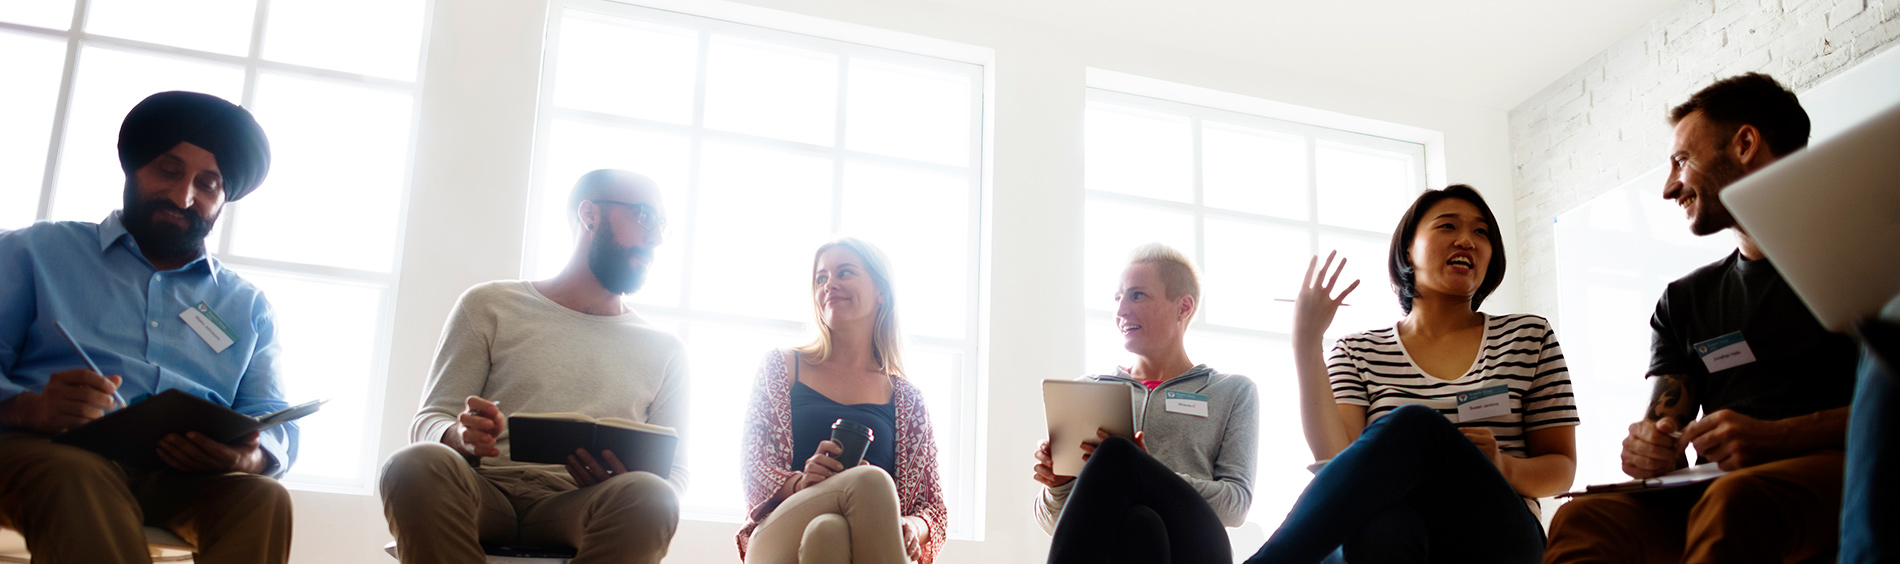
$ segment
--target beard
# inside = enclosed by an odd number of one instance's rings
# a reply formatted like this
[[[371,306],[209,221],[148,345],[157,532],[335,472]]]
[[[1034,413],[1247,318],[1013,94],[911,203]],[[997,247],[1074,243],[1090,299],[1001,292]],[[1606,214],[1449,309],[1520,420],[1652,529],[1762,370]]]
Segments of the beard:
[[[634,258],[650,258],[651,251],[643,247],[631,246],[621,246],[614,242],[615,236],[611,223],[603,221],[600,229],[589,244],[588,264],[597,281],[604,288],[613,293],[623,295],[634,293],[643,285],[646,269],[633,263]]]
[[[1746,176],[1746,172],[1739,163],[1726,153],[1719,153],[1703,170],[1703,185],[1697,188],[1697,200],[1694,205],[1696,212],[1690,226],[1692,233],[1698,236],[1710,235],[1735,226],[1736,222],[1731,213],[1719,199],[1718,194],[1722,189]]]
[[[194,258],[204,253],[204,240],[215,224],[216,217],[206,219],[193,210],[181,209],[167,199],[159,198],[138,202],[137,188],[129,179],[123,197],[122,224],[138,245],[141,252],[155,257],[181,259]],[[169,210],[179,212],[187,223],[182,227],[163,221],[153,221],[156,213]]]

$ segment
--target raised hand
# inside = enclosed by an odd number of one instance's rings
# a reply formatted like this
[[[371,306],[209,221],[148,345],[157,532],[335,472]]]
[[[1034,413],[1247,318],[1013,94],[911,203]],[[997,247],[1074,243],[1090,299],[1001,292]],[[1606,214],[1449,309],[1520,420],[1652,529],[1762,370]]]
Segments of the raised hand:
[[[1320,340],[1347,296],[1359,286],[1360,280],[1355,280],[1334,298],[1332,293],[1347,261],[1341,258],[1337,267],[1332,266],[1338,251],[1328,253],[1325,265],[1319,265],[1318,256],[1312,257],[1296,298],[1293,331],[1296,341],[1310,340],[1316,343]]]
[[[498,407],[498,402],[492,402],[476,396],[468,396],[465,409],[458,417],[462,447],[467,454],[488,457],[497,457],[501,455],[496,442],[507,424]]]

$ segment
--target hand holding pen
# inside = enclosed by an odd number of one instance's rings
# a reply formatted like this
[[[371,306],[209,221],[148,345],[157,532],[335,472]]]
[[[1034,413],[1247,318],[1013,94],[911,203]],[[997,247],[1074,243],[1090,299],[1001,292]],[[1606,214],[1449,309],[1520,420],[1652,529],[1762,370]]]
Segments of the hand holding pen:
[[[62,325],[55,321],[55,327],[90,368],[61,371],[51,375],[43,389],[37,393],[27,392],[18,396],[8,411],[9,424],[33,429],[48,433],[57,433],[101,417],[106,411],[126,404],[116,391],[123,380],[117,376],[104,376]]]

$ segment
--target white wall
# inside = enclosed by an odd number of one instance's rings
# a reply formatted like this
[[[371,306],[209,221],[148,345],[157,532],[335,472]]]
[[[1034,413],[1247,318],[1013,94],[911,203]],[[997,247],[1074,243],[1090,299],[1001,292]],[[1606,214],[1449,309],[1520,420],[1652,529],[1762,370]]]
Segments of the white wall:
[[[1287,73],[1222,58],[1144,46],[1121,38],[997,17],[916,0],[750,1],[751,6],[660,0],[654,6],[709,15],[750,14],[769,8],[990,49],[992,185],[988,193],[989,247],[986,411],[985,514],[981,541],[951,541],[943,562],[1040,562],[1049,542],[1026,512],[1036,487],[1028,478],[1029,457],[1043,426],[1037,381],[1082,372],[1081,301],[1076,298],[1082,266],[1082,123],[1086,68],[1099,68],[1442,132],[1442,169],[1432,177],[1475,185],[1490,197],[1503,225],[1515,224],[1505,112]],[[457,0],[435,2],[423,88],[415,175],[409,204],[381,451],[384,456],[403,444],[441,325],[460,290],[482,281],[518,275],[543,30],[549,8],[544,0]],[[375,496],[297,492],[295,562],[383,562],[379,549],[389,538]],[[727,562],[735,560],[734,524],[687,521],[680,526],[668,562]],[[1494,311],[1519,311],[1518,284],[1512,279],[1491,299]],[[1262,398],[1265,406],[1291,409],[1292,398]],[[1523,253],[1513,241],[1508,252]]]
[[[1556,314],[1558,297],[1553,220],[1559,215],[1664,164],[1671,131],[1665,120],[1667,110],[1718,78],[1754,71],[1769,74],[1800,94],[1891,47],[1900,34],[1900,0],[1684,0],[1510,111],[1510,140],[1513,159],[1518,235],[1527,251],[1521,255],[1525,305],[1532,311],[1547,315]]]

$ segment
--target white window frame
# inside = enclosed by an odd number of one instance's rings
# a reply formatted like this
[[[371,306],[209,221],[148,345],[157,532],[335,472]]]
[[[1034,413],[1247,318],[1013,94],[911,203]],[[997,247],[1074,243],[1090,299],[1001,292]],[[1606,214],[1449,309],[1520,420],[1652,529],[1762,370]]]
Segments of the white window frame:
[[[294,465],[283,481],[287,487],[297,490],[365,495],[372,494],[380,460],[379,447],[397,293],[410,190],[413,180],[416,130],[421,108],[421,71],[426,50],[418,53],[416,80],[407,81],[266,60],[261,55],[272,0],[257,0],[247,55],[237,56],[84,32],[92,0],[75,0],[73,19],[67,29],[53,29],[0,21],[0,32],[10,32],[65,41],[66,49],[35,220],[48,220],[52,213],[79,55],[83,47],[90,46],[138,54],[154,55],[244,69],[242,106],[254,108],[257,84],[264,71],[409,95],[412,100],[408,150],[395,213],[398,223],[388,272],[379,272],[245,256],[223,251],[232,248],[234,230],[219,228],[207,246],[214,258],[235,269],[328,284],[376,288],[380,296],[369,376],[364,397],[365,421],[358,445],[360,456],[356,479],[333,479],[296,475]],[[220,225],[234,225],[233,219],[243,213],[243,201],[228,203],[221,212]],[[425,0],[424,14],[433,13],[433,0]],[[427,42],[427,18],[421,39]]]
[[[889,164],[968,176],[966,315],[962,339],[906,334],[906,349],[956,353],[962,361],[954,372],[955,406],[931,405],[930,412],[940,453],[955,452],[959,467],[939,467],[940,480],[958,485],[959,499],[946,500],[953,508],[947,533],[953,540],[981,540],[984,520],[985,416],[982,385],[987,375],[987,353],[979,345],[987,330],[987,214],[988,154],[986,148],[989,68],[985,62],[972,61],[968,49],[949,48],[956,56],[917,53],[944,48],[934,41],[783,13],[740,9],[706,16],[605,0],[569,0],[551,3],[543,59],[529,210],[543,209],[547,195],[557,193],[545,185],[549,157],[547,145],[555,118],[608,127],[673,133],[686,137],[692,145],[686,202],[673,204],[676,219],[695,216],[700,148],[709,140],[797,152],[833,161],[831,231],[839,232],[843,221],[844,164],[847,160]],[[699,53],[692,125],[685,125],[555,106],[554,101],[562,22],[568,10],[699,31]],[[823,146],[705,128],[706,75],[711,34],[715,34],[839,55],[840,63],[834,145]],[[849,65],[843,63],[850,57],[967,76],[970,80],[971,110],[967,164],[960,167],[845,149]],[[688,305],[672,307],[641,304],[636,307],[644,318],[664,322],[715,324],[789,336],[786,346],[798,344],[809,323],[697,310]],[[541,257],[537,238],[548,218],[530,211],[524,226],[523,278],[533,278]],[[680,273],[653,273],[689,279],[693,271],[694,243],[691,229],[671,227],[668,245],[683,256]],[[741,522],[744,513],[691,505],[681,508],[686,519],[727,523]],[[692,286],[681,284],[680,303],[692,304]],[[956,429],[956,441],[943,441],[945,429]],[[736,484],[695,484],[691,487],[740,487]],[[689,339],[690,326],[678,337]]]

